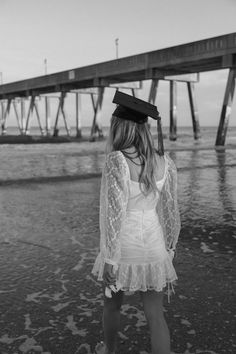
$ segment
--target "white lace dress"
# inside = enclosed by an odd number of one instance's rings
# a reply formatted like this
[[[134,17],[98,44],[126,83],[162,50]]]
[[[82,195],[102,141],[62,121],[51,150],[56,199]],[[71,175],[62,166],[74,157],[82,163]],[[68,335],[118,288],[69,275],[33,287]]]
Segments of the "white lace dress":
[[[163,179],[157,182],[158,194],[150,193],[146,196],[141,192],[139,183],[131,180],[128,166],[124,155],[118,150],[107,155],[106,161],[102,176],[100,200],[100,250],[91,273],[98,276],[98,280],[102,281],[103,271],[105,263],[113,264],[116,270],[116,279],[121,285],[121,290],[131,292],[152,290],[161,291],[164,287],[177,279],[176,273],[172,263],[171,249],[175,248],[180,230],[180,221],[177,200],[177,178],[175,165],[166,153],[165,157],[165,171]]]

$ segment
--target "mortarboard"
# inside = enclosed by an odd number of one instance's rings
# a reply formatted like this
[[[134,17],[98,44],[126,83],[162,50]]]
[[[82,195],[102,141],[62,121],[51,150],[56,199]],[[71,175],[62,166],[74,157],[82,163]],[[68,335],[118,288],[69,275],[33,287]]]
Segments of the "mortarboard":
[[[157,121],[158,143],[158,150],[161,156],[164,154],[163,138],[161,126],[161,118],[158,111],[156,106],[130,95],[124,93],[119,91],[116,91],[115,95],[112,102],[118,105],[113,114],[115,116],[122,119],[129,120],[133,121],[139,124],[147,123],[148,117],[150,117]]]

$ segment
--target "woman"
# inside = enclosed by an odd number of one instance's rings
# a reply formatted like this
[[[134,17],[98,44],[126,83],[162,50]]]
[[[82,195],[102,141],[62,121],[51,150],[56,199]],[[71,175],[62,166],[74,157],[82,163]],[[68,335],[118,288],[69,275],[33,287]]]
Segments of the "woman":
[[[100,251],[93,268],[93,274],[98,275],[98,280],[104,281],[104,309],[103,313],[104,343],[97,346],[97,353],[111,354],[115,353],[116,338],[120,320],[120,309],[122,304],[124,292],[140,292],[145,314],[151,333],[151,345],[153,354],[170,354],[170,341],[168,328],[163,313],[163,291],[165,287],[171,285],[177,278],[172,262],[174,252],[180,229],[180,222],[177,201],[177,180],[175,164],[167,155],[162,155],[155,150],[153,140],[147,122],[147,116],[154,106],[125,94],[118,93],[118,99],[112,100],[119,104],[113,113],[111,120],[109,140],[110,151],[107,155],[102,177],[100,200]]]

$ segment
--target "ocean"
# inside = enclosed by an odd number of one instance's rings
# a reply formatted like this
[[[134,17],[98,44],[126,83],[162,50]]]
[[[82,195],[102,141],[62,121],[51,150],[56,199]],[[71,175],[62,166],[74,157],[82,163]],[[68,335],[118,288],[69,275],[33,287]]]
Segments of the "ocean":
[[[40,178],[65,177],[72,177],[83,176],[100,173],[103,165],[106,141],[98,141],[93,143],[86,141],[57,144],[38,144],[26,145],[22,144],[4,145],[0,145],[0,159],[1,163],[0,178],[0,183],[7,181],[33,179]],[[164,127],[163,130],[165,150],[172,152],[172,156],[175,152],[182,158],[176,156],[177,167],[181,169],[186,169],[202,168],[212,166],[217,166],[219,157],[222,153],[217,153],[214,148],[217,129],[216,127],[201,127],[202,138],[198,140],[194,141],[191,127],[178,127],[178,141],[169,141],[168,136],[168,129]],[[235,163],[234,150],[236,147],[236,127],[230,127],[227,134],[226,143],[225,163],[228,165]],[[90,128],[83,128],[83,135],[89,138]],[[11,126],[8,130],[8,134],[16,134],[17,129]],[[32,128],[31,135],[39,135],[38,128]],[[108,133],[108,126],[103,129],[105,137]],[[71,136],[75,135],[75,130],[71,129]],[[151,128],[154,136],[156,132],[154,127]],[[195,157],[193,158],[190,151],[194,151]],[[66,133],[61,130],[61,134]]]

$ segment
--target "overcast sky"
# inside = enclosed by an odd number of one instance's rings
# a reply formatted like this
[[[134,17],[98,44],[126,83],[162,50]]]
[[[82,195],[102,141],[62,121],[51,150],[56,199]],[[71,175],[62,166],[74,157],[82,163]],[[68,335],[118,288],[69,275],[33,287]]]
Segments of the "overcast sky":
[[[114,59],[116,54],[115,39],[119,37],[119,57],[135,54],[234,32],[236,32],[236,0],[104,0],[0,0],[0,41],[1,45],[0,64],[0,70],[4,83],[28,78],[45,74],[44,58],[47,58],[47,71],[50,73]],[[218,125],[227,75],[227,70],[202,74],[200,82],[196,85],[196,89],[201,125]],[[187,91],[184,84],[178,84],[178,125],[189,125],[191,122]],[[166,126],[169,120],[169,96],[167,82],[162,82],[158,90],[157,103]],[[114,91],[110,89],[106,93],[103,114],[104,126],[108,123],[113,108],[110,102]],[[84,124],[90,121],[90,110],[88,98],[83,98]],[[150,83],[146,81],[143,92],[138,93],[140,98],[146,99]],[[236,125],[236,105],[234,101],[230,125]],[[72,112],[71,101],[67,108],[71,120]]]

